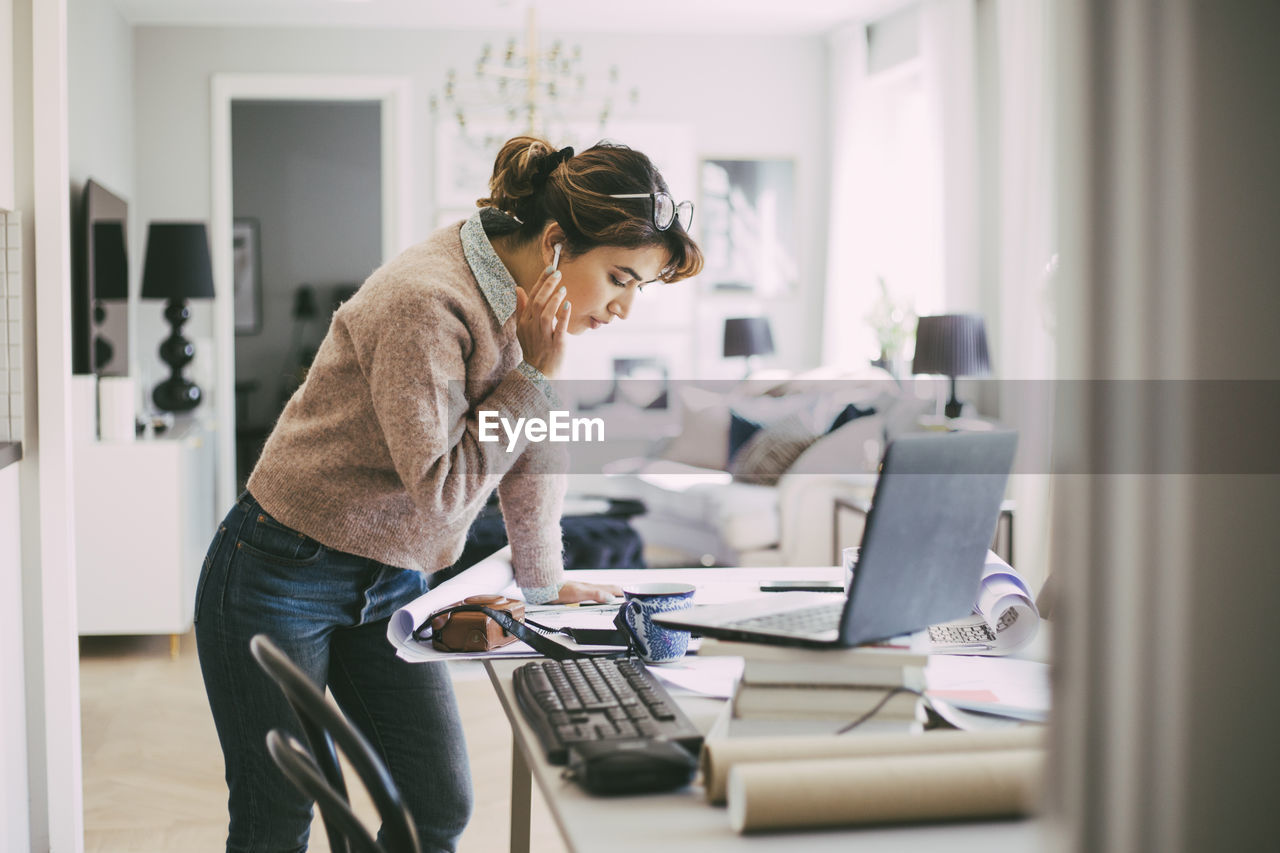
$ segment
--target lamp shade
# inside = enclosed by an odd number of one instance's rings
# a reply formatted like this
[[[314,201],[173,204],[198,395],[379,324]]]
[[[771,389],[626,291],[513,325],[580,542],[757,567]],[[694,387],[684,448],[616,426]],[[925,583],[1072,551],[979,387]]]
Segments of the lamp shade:
[[[123,223],[118,221],[103,221],[93,223],[91,252],[93,269],[92,278],[93,298],[99,300],[122,300],[128,298],[127,277],[127,261]]]
[[[724,357],[768,355],[775,351],[769,323],[766,317],[748,317],[746,318],[729,318],[725,320],[723,353]]]
[[[152,222],[149,227],[141,295],[145,299],[172,299],[213,298],[214,294],[209,247],[205,225],[201,223],[172,223]]]
[[[933,374],[951,376],[981,376],[990,372],[989,357],[984,322],[980,315],[927,315],[919,318],[912,372],[916,374]]]

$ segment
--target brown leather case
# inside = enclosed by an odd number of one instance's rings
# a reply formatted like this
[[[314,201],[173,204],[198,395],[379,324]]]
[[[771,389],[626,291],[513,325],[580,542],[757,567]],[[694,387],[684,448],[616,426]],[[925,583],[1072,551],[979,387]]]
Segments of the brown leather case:
[[[515,641],[516,637],[506,633],[492,618],[482,612],[459,612],[436,617],[432,622],[432,645],[436,650],[450,652],[483,652],[504,646]],[[499,595],[474,595],[454,604],[480,604],[495,609],[507,611],[518,621],[524,618],[524,602]]]

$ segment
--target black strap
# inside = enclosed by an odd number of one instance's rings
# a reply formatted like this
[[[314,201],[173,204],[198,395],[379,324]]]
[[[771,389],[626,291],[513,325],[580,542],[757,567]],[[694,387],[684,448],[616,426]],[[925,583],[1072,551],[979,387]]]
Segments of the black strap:
[[[620,632],[591,631],[570,629],[569,633],[577,642],[586,642],[586,636],[594,637],[590,642],[603,644],[600,639],[605,638],[609,641],[620,640],[620,648],[616,650],[588,651],[572,648],[556,637],[537,630],[532,622],[528,624],[514,618],[509,611],[496,609],[481,604],[458,604],[433,613],[413,632],[414,639],[425,643],[431,640],[431,624],[436,618],[462,612],[480,612],[490,617],[507,633],[514,636],[544,656],[557,660],[564,660],[594,657],[611,657],[628,656],[631,647],[625,643],[625,635]],[[545,626],[537,626],[544,631],[553,631]]]

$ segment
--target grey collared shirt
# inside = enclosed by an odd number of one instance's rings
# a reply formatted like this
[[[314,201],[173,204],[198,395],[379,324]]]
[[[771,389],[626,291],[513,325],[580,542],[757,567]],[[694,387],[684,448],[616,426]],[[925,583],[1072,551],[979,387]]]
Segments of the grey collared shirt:
[[[462,225],[460,235],[464,254],[482,293],[500,324],[505,324],[517,308],[516,282],[494,249],[489,238],[490,233],[501,234],[514,230],[514,221],[506,214],[493,208],[481,208]],[[539,387],[553,407],[563,408],[546,375],[526,361],[522,361],[516,368]]]

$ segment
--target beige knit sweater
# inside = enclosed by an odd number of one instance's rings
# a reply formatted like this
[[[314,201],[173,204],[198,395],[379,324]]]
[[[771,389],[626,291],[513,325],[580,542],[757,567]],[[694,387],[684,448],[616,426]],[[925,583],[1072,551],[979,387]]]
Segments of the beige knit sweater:
[[[539,376],[523,362],[513,314],[503,319],[492,303],[492,287],[515,288],[504,268],[472,270],[455,225],[438,231],[374,272],[352,298],[337,310],[306,379],[284,409],[247,484],[250,492],[276,519],[330,547],[394,566],[431,572],[450,565],[460,556],[470,525],[496,486],[511,545],[516,580],[531,600],[552,598],[563,580],[560,520],[568,456],[562,445],[523,441],[509,453],[506,442],[478,441],[478,411],[494,410],[514,424],[516,417],[547,417],[550,397],[529,375]]]

